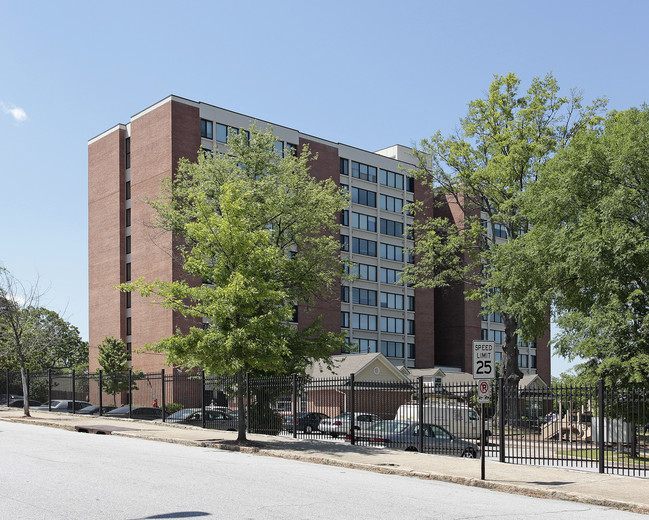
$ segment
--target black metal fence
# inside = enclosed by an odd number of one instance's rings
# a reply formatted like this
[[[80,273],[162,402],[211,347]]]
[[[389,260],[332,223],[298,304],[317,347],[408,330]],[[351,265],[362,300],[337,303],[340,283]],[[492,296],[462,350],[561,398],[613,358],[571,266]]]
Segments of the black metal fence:
[[[478,404],[477,384],[440,385],[420,378],[412,381],[361,381],[353,377],[317,379],[294,375],[284,377],[246,378],[243,401],[247,431],[251,433],[311,438],[315,440],[341,442],[464,456],[478,456],[482,449],[489,457],[508,463],[545,465],[590,469],[594,471],[647,477],[649,473],[649,425],[648,392],[646,388],[608,388],[603,384],[575,387],[538,385],[533,387],[504,388],[497,380],[488,403]],[[138,417],[134,410],[158,408],[159,419],[210,428],[237,429],[237,383],[234,377],[207,376],[203,373],[168,373],[74,374],[70,372],[50,371],[28,376],[30,398],[43,402],[65,399],[109,406],[128,406],[128,416]],[[23,393],[19,374],[6,371],[0,374],[0,405]],[[487,442],[481,443],[480,429],[483,417]]]

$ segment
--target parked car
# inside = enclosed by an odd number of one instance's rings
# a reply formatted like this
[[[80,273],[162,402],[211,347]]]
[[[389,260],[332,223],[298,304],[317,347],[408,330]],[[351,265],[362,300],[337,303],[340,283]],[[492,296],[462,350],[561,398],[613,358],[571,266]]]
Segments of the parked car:
[[[53,400],[47,403],[43,403],[41,406],[37,406],[33,408],[34,410],[45,411],[49,411],[51,404],[51,411],[56,412],[65,412],[72,413],[73,409],[75,413],[84,408],[91,405],[91,403],[84,401],[62,400]]]
[[[77,414],[88,415],[99,415],[99,405],[91,405],[83,408],[76,412]],[[115,409],[117,407],[110,405],[111,406],[102,405],[102,413],[104,414],[110,411]]]
[[[295,414],[295,418],[291,415],[285,416],[282,420],[284,429],[293,433],[294,423],[295,419],[295,430],[302,431],[305,433],[311,433],[318,430],[320,424],[323,419],[327,419],[330,417],[325,414],[317,412],[302,412]]]
[[[219,429],[224,430],[235,431],[237,426],[237,418],[220,410],[205,410],[205,424],[206,428]],[[202,414],[201,410],[189,409],[183,409],[167,417],[166,421],[174,423],[187,424],[198,426],[202,426]]]
[[[335,417],[324,419],[320,422],[319,427],[320,431],[328,433],[333,437],[344,436],[350,433],[351,427],[351,413],[347,412]],[[364,413],[354,413],[355,432],[364,432],[384,420],[374,414]]]
[[[4,394],[0,394],[0,406],[7,406],[7,394],[2,393]],[[17,399],[22,399],[23,397],[24,396],[20,395],[9,394],[9,401]]]
[[[10,400],[8,406],[11,407],[22,408],[24,405],[24,401],[23,397],[18,399]],[[29,402],[29,406],[32,407],[40,406],[43,404],[39,401],[30,399]]]
[[[409,423],[398,421],[385,421],[357,435],[357,441],[363,442],[410,451],[418,451],[419,431],[420,427],[419,423]],[[460,456],[470,458],[475,458],[479,456],[480,450],[478,446],[454,436],[447,430],[438,425],[423,424],[423,451],[429,453],[436,453]]]
[[[132,411],[131,418],[142,420],[153,420],[162,418],[162,408],[151,407],[133,406]],[[104,417],[111,418],[129,418],[129,406],[122,406],[106,413]]]

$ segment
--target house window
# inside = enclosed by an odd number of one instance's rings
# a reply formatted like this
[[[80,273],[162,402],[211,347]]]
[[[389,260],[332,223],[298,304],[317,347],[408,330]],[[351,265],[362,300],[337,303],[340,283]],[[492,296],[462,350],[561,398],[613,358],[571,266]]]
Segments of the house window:
[[[380,172],[380,184],[388,186],[402,190],[404,185],[403,179],[403,175],[401,174],[381,169]]]
[[[376,167],[371,166],[353,161],[352,162],[352,176],[359,179],[366,180],[370,182],[377,182],[377,171]]]
[[[358,254],[369,256],[376,257],[376,241],[374,241],[358,238],[352,237],[352,252]]]
[[[353,288],[352,293],[352,302],[355,304],[371,306],[376,306],[377,302],[377,292],[373,290],[358,288]]]
[[[403,207],[404,206],[403,199],[393,197],[386,195],[381,195],[380,198],[381,205],[380,208],[387,211],[398,213],[402,213]]]
[[[353,313],[352,318],[352,328],[360,330],[368,330],[377,331],[377,316],[373,315],[357,313]]]
[[[371,191],[365,190],[360,188],[352,187],[352,202],[370,207],[376,207],[376,193]]]
[[[349,171],[349,163],[348,159],[340,158],[340,174],[343,175],[348,175]]]
[[[209,139],[213,139],[213,123],[214,122],[203,119],[201,119],[201,137],[204,138]]]
[[[352,212],[352,227],[358,229],[375,232],[376,230],[376,217],[371,216],[354,212]]]
[[[125,168],[128,169],[130,168],[130,137],[125,138]]]

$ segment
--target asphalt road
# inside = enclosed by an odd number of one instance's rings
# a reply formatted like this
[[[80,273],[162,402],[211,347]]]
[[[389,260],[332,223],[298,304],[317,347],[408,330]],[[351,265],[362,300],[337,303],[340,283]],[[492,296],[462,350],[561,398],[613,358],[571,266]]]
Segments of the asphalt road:
[[[640,515],[578,503],[531,498],[440,482],[313,464],[261,456],[113,436],[92,435],[30,425],[2,422],[0,426],[0,519],[14,520],[85,519],[157,519],[182,518],[258,519],[290,518],[365,519],[399,518],[484,519],[616,519],[647,518]]]

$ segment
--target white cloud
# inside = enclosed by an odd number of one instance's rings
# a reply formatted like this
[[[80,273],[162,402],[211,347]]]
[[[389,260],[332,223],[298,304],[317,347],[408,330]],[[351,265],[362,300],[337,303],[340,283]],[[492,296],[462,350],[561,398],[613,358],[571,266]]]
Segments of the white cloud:
[[[9,115],[13,117],[16,122],[23,122],[28,119],[26,112],[22,108],[12,105],[8,105],[1,101],[0,104],[4,113]]]

